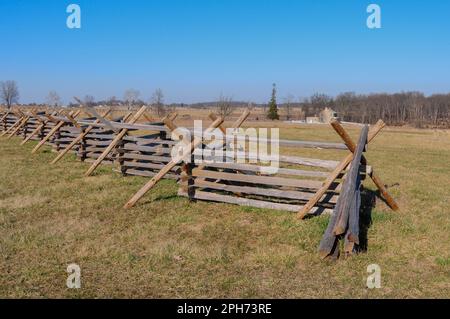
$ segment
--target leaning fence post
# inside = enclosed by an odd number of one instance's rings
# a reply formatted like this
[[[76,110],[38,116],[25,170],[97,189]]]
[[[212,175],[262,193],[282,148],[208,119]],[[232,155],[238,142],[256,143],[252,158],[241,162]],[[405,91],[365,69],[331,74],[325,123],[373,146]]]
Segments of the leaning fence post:
[[[178,192],[178,195],[183,196],[187,196],[191,202],[192,200],[193,202],[195,195],[195,188],[193,187],[194,181],[192,174],[192,170],[193,166],[192,163],[184,163],[181,165],[180,184]]]
[[[355,212],[358,201],[360,182],[359,170],[361,163],[362,154],[368,142],[368,127],[366,124],[361,131],[360,137],[353,154],[353,159],[351,163],[350,168],[343,183],[342,190],[327,228],[319,246],[319,253],[322,259],[335,254],[335,249],[338,249],[339,245],[338,243],[340,236],[346,233],[349,226],[350,214],[359,214],[359,211]],[[350,241],[357,242],[357,240],[352,237],[348,237]],[[350,219],[355,224],[355,215]],[[350,232],[355,233],[354,229]]]

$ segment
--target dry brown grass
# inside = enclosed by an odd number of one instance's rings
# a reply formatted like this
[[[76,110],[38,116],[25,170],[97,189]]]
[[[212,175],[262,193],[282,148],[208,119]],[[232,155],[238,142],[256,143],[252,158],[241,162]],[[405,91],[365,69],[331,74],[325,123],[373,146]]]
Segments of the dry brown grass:
[[[185,199],[176,196],[177,184],[164,180],[133,209],[124,211],[121,206],[147,179],[136,177],[121,177],[105,165],[91,178],[82,177],[89,164],[76,162],[74,158],[67,158],[52,168],[48,164],[55,155],[48,150],[30,157],[31,143],[21,148],[18,139],[0,141],[0,297],[250,297],[296,298],[305,297],[348,297],[361,298],[450,297],[450,164],[450,131],[439,131],[388,128],[370,145],[367,157],[388,185],[400,184],[389,189],[403,209],[394,214],[380,200],[372,214],[373,223],[368,234],[368,252],[332,263],[319,260],[316,249],[329,218],[324,216],[300,222],[290,213],[203,202],[190,203]],[[339,137],[328,126],[303,126],[269,122],[280,126],[282,138],[290,138],[339,141]],[[82,288],[77,290],[66,289],[66,266],[71,263],[80,264],[82,271]],[[382,289],[366,289],[366,267],[373,263],[380,264],[382,271]],[[306,156],[315,151],[297,150],[298,154]],[[366,181],[367,188],[375,190],[370,181]]]

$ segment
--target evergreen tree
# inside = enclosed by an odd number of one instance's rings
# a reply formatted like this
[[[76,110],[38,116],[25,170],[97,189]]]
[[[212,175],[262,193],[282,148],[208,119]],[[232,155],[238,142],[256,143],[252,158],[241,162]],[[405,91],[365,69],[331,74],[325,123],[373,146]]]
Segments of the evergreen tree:
[[[276,84],[274,83],[273,85],[272,94],[271,98],[269,102],[269,107],[267,115],[267,118],[273,120],[279,120],[278,109],[277,103],[276,100]]]

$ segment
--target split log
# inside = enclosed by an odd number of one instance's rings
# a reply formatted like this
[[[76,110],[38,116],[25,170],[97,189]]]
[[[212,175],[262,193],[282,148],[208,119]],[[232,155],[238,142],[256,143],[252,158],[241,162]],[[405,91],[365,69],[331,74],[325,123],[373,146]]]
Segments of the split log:
[[[324,235],[319,246],[319,253],[322,259],[334,254],[338,246],[338,236],[345,232],[347,228],[349,217],[349,212],[355,202],[356,190],[360,186],[356,184],[359,180],[358,175],[358,168],[360,164],[363,151],[368,140],[368,126],[364,126],[360,135],[359,141],[353,157],[351,167],[343,186],[342,187],[342,191],[335,208]]]
[[[346,231],[348,223],[350,208],[354,201],[354,196],[356,195],[356,191],[360,186],[360,180],[358,175],[359,169],[361,162],[362,154],[364,150],[367,143],[368,131],[368,127],[367,125],[363,127],[356,149],[355,148],[354,157],[351,164],[350,169],[344,182],[342,188],[340,199],[343,203],[338,212],[339,217],[337,222],[333,230],[335,235],[337,236],[342,234]]]

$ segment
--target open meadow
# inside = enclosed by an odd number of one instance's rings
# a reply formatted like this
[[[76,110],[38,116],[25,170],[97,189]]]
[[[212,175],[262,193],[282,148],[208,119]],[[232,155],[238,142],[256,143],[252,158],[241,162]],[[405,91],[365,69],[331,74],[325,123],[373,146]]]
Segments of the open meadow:
[[[72,154],[53,166],[48,165],[55,155],[48,146],[39,154],[30,155],[36,141],[20,146],[20,137],[0,138],[0,297],[64,297],[237,298],[388,298],[450,297],[450,131],[387,127],[368,147],[367,158],[376,169],[401,207],[400,212],[392,212],[380,198],[368,217],[371,221],[367,233],[367,251],[350,258],[342,258],[336,261],[323,261],[318,257],[317,248],[330,216],[320,216],[301,221],[293,213],[237,206],[220,203],[196,202],[177,196],[176,181],[164,180],[131,210],[125,210],[121,207],[149,178],[123,175],[104,165],[91,177],[82,176],[90,164],[78,162]],[[291,139],[342,142],[330,125],[304,125],[279,122],[247,122],[245,126],[280,127],[280,138]],[[80,264],[82,288],[71,290],[66,287],[67,265],[72,263]],[[366,289],[367,267],[370,263],[381,266],[382,288]],[[284,149],[286,153],[308,157],[318,150],[309,149]],[[320,151],[326,156],[343,158],[348,151]],[[364,182],[369,193],[375,193],[376,188],[369,179]],[[360,128],[348,126],[355,139]],[[177,122],[184,124],[182,115]]]

